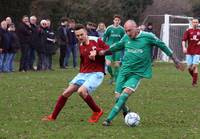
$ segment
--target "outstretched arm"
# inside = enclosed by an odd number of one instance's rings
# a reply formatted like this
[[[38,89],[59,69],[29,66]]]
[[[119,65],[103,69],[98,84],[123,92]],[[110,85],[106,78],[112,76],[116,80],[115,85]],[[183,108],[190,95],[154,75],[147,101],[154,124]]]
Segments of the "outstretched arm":
[[[155,36],[154,37],[153,35],[152,40],[153,45],[158,47],[167,55],[172,59],[174,63],[176,68],[179,70],[184,71],[185,67],[183,63],[181,63],[179,59],[178,59],[170,48],[166,46],[164,42],[159,39]]]
[[[174,63],[176,68],[181,71],[184,71],[185,67],[183,63],[181,63],[177,57],[176,57],[174,53],[171,55],[171,59],[172,59]]]
[[[103,50],[99,51],[98,55],[99,54],[101,56],[107,55],[111,55],[113,53],[109,50],[111,49],[106,49],[108,50]]]

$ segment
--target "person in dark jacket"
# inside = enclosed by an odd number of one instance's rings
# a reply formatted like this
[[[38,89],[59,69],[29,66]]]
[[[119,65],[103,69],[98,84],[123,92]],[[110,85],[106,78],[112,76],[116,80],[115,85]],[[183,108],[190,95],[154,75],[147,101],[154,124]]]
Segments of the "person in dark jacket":
[[[2,61],[1,64],[1,71],[4,72],[10,72],[9,67],[9,50],[11,46],[11,35],[8,31],[7,29],[7,25],[6,21],[2,21],[4,22],[1,22],[1,30],[0,32],[2,33],[0,33],[2,37],[3,43],[3,51],[2,53],[3,57],[1,61]]]
[[[54,70],[52,68],[52,57],[56,52],[56,44],[55,46],[56,40],[56,36],[52,28],[51,27],[51,23],[50,19],[46,19],[47,23],[46,37],[46,41],[45,50],[46,48],[45,52],[46,50],[45,57],[45,63],[46,69],[50,70]]]
[[[1,22],[0,31],[0,72],[4,72],[5,71],[5,67],[4,66],[6,62],[6,46],[8,46],[6,37],[7,29],[7,24],[5,20]]]
[[[61,24],[58,28],[57,32],[57,36],[58,44],[60,48],[60,55],[59,60],[60,68],[64,69],[66,68],[65,65],[64,60],[66,55],[66,51],[68,42],[68,34],[67,36],[68,28],[68,18],[64,17],[62,17],[61,20]]]
[[[148,24],[147,22],[147,26],[144,30],[144,31],[154,33],[153,28],[153,23],[149,22]],[[155,60],[157,57],[158,52],[158,48],[157,47],[153,47],[152,52],[152,63],[154,59]]]
[[[8,51],[8,68],[10,72],[14,71],[14,60],[16,52],[20,49],[20,44],[19,39],[15,31],[15,25],[12,23],[11,23],[8,28],[8,30],[11,36],[11,45]]]
[[[37,44],[37,48],[36,51],[37,49],[38,58],[37,67],[37,71],[44,70],[46,70],[45,61],[46,48],[47,34],[46,35],[47,29],[47,21],[45,20],[41,20],[40,22],[40,26],[38,30],[38,39],[39,39],[37,43],[39,44]]]
[[[97,26],[95,23],[89,22],[86,24],[86,26],[88,34],[88,36],[92,36],[99,37],[97,30],[96,32]]]
[[[33,16],[30,17],[30,23],[32,31],[31,42],[30,53],[29,66],[30,70],[35,70],[34,65],[35,59],[36,61],[36,56],[35,56],[37,44],[36,42],[38,41],[37,34],[38,36],[37,32],[38,28],[37,21],[37,17],[33,15]]]
[[[21,52],[20,63],[19,71],[22,72],[27,72],[25,71],[29,70],[29,66],[30,54],[31,41],[32,31],[31,26],[29,21],[29,17],[25,15],[25,16],[22,17],[22,21],[19,26],[17,30],[17,33],[20,41],[21,49],[20,48]]]
[[[68,38],[68,42],[66,54],[65,61],[65,65],[68,66],[69,66],[68,63],[70,56],[71,52],[72,53],[73,59],[73,67],[76,68],[77,66],[77,56],[78,50],[77,43],[78,43],[76,38],[74,29],[75,27],[75,21],[74,19],[70,19],[69,21],[69,25]]]

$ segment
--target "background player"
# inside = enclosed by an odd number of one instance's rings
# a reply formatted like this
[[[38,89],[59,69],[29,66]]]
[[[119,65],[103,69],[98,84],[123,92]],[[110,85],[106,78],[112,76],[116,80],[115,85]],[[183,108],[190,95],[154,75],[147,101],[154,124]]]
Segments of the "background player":
[[[185,32],[183,36],[182,43],[183,53],[187,54],[186,55],[186,60],[189,72],[192,77],[192,85],[195,86],[197,85],[198,75],[198,66],[200,58],[200,29],[198,27],[199,22],[198,19],[193,19],[192,22],[192,28],[190,28],[187,30]],[[185,46],[187,45],[188,47]]]
[[[103,37],[103,41],[110,46],[111,45],[114,43],[118,42],[124,35],[125,34],[124,29],[120,24],[121,22],[121,17],[118,15],[114,15],[113,20],[113,25],[108,26],[105,32]],[[111,77],[110,83],[112,84],[113,81],[116,81],[119,70],[120,64],[120,60],[122,57],[122,51],[118,51],[120,52],[114,52],[112,55],[106,56],[106,60],[107,70]],[[114,63],[114,73],[113,73],[111,65],[113,61]]]

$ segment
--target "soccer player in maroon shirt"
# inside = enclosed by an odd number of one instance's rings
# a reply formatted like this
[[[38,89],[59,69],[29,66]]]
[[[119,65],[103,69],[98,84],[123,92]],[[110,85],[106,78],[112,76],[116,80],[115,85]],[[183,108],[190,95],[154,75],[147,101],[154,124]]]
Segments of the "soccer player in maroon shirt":
[[[189,72],[192,77],[192,84],[193,86],[197,86],[198,74],[198,66],[200,58],[200,29],[198,27],[199,22],[198,19],[193,19],[192,22],[192,28],[187,29],[184,34],[183,36],[182,43],[183,53],[187,54],[186,55],[186,60]],[[188,47],[185,46],[188,45]]]
[[[109,48],[109,46],[105,44],[102,40],[96,37],[94,37],[90,38],[87,34],[87,32],[86,28],[82,25],[78,24],[75,29],[75,33],[78,40],[80,44],[79,48],[80,52],[80,72],[74,78],[70,83],[68,87],[62,94],[58,99],[53,112],[49,115],[44,117],[42,120],[47,121],[54,121],[57,117],[59,113],[64,106],[69,97],[76,91],[92,110],[93,112],[92,116],[89,118],[88,122],[93,123],[98,122],[99,118],[103,115],[103,111],[95,102],[91,96],[91,94],[102,82],[104,77],[105,57],[103,56],[98,55],[99,50],[105,50]]]

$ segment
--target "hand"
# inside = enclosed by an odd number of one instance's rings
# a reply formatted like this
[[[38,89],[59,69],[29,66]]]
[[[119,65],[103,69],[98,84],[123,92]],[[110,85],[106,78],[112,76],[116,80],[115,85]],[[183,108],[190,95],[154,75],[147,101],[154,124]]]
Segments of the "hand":
[[[99,50],[99,55],[101,56],[105,55],[105,50],[101,50],[100,52]]]
[[[96,52],[96,50],[93,50],[91,51],[90,52],[89,58],[92,60],[95,60]]]
[[[200,45],[200,41],[198,41],[197,45]]]
[[[176,68],[181,71],[184,71],[185,69],[185,65],[182,63],[179,62],[175,64]]]
[[[25,23],[28,27],[32,27],[31,26],[30,22],[25,22]]]
[[[176,68],[181,71],[184,71],[185,67],[183,63],[181,63],[179,59],[174,55],[176,54],[174,54],[173,53],[171,57],[174,63]]]
[[[187,48],[183,48],[183,53],[186,54],[187,52]]]

